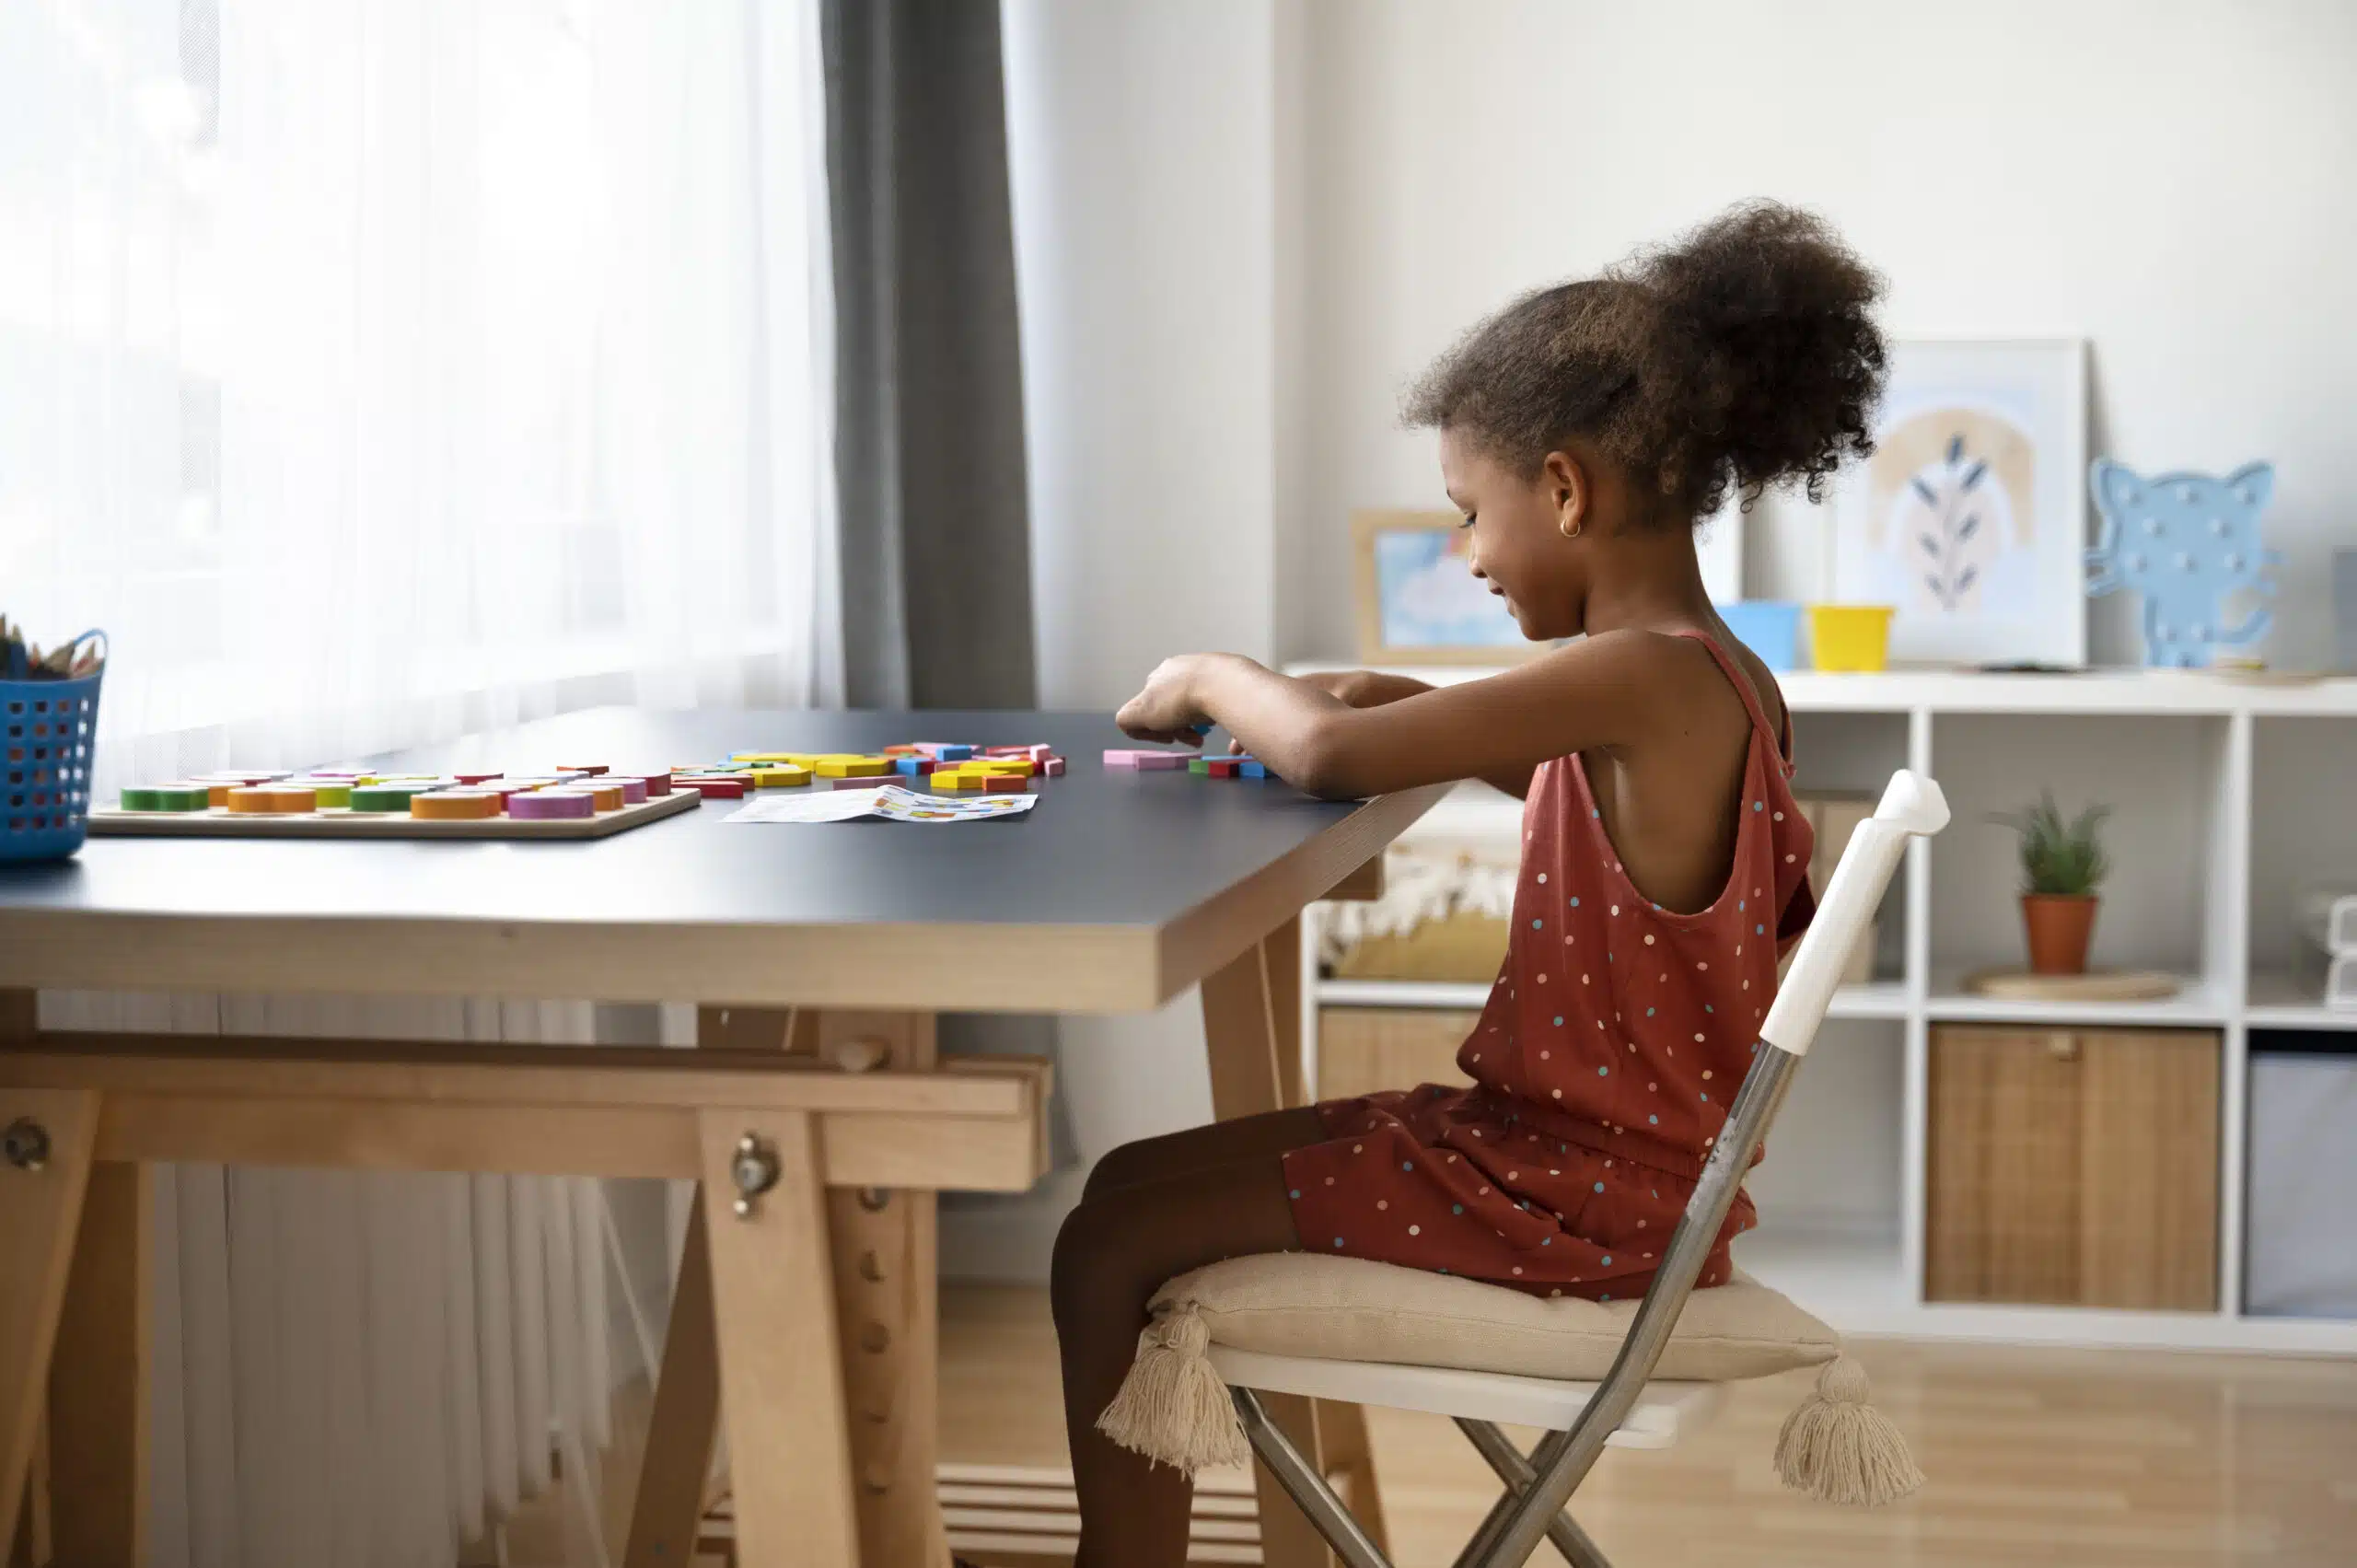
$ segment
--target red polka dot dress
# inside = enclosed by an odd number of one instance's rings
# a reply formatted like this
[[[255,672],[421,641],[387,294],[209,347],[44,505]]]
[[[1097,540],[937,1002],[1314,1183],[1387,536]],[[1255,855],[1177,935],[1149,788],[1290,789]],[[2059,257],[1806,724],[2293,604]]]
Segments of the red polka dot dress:
[[[1815,908],[1805,879],[1814,835],[1790,792],[1791,761],[1747,680],[1715,642],[1702,640],[1744,700],[1753,724],[1731,875],[1715,902],[1690,915],[1654,905],[1623,875],[1578,755],[1541,763],[1526,799],[1526,836],[1508,954],[1484,1013],[1457,1059],[1473,1087],[1422,1086],[1318,1105],[1329,1140],[1295,1151],[1283,1160],[1294,1216],[1304,1248],[1468,1276],[1543,1294],[1623,1299],[1643,1294],[1750,1063],[1757,1030],[1774,994],[1780,945],[1804,929]],[[1706,1287],[1729,1278],[1729,1240],[1756,1217],[1747,1193],[1739,1199],[1699,1279]]]

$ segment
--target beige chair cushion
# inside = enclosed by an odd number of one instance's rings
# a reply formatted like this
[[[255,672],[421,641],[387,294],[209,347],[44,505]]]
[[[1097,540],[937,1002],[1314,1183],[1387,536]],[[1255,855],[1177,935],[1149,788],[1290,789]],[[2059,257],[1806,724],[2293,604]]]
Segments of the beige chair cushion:
[[[1243,1256],[1168,1281],[1154,1300],[1155,1307],[1190,1307],[1201,1316],[1213,1343],[1269,1353],[1499,1373],[1570,1381],[1596,1381],[1605,1375],[1633,1319],[1639,1302],[1538,1297],[1504,1287],[1359,1259],[1298,1253]],[[1727,1285],[1693,1292],[1654,1375],[1662,1380],[1742,1380],[1833,1360],[1840,1348],[1835,1332],[1783,1295],[1738,1272]]]

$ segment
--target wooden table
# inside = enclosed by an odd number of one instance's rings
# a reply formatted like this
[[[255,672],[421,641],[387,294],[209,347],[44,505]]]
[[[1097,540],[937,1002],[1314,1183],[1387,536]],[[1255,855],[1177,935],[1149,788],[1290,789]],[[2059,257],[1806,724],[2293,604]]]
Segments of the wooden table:
[[[0,1129],[16,1129],[0,1182],[0,1506],[12,1532],[38,1447],[58,1562],[132,1564],[138,1552],[146,1161],[685,1177],[728,1200],[693,1214],[627,1558],[633,1568],[687,1562],[720,1421],[729,1435],[741,1562],[941,1566],[946,1555],[934,1503],[935,1196],[941,1188],[1022,1190],[1045,1170],[1044,1063],[936,1061],[933,1018],[938,1011],[1146,1011],[1201,983],[1218,1117],[1300,1104],[1298,911],[1362,873],[1441,793],[1436,787],[1353,805],[1314,802],[1278,784],[1103,771],[1097,759],[1120,738],[1101,714],[643,714],[603,709],[404,756],[421,767],[597,762],[650,770],[753,748],[864,751],[914,738],[1052,743],[1073,764],[1024,819],[977,825],[729,826],[729,804],[587,844],[94,839],[74,863],[0,870]],[[697,1051],[46,1033],[35,1022],[38,988],[549,997],[699,1004]],[[1373,1493],[1355,1411],[1285,1410],[1296,1437]],[[1279,1568],[1329,1561],[1281,1493],[1262,1489],[1266,1561]]]

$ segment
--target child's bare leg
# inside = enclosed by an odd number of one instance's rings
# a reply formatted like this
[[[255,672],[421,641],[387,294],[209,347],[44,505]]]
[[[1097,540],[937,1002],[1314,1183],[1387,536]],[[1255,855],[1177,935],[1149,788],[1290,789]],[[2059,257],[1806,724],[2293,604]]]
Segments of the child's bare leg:
[[[1273,1151],[1247,1160],[1140,1179],[1086,1199],[1068,1218],[1056,1244],[1051,1295],[1062,1360],[1068,1436],[1082,1522],[1075,1568],[1183,1568],[1188,1540],[1192,1483],[1178,1472],[1119,1447],[1096,1430],[1096,1420],[1115,1395],[1132,1363],[1151,1295],[1172,1276],[1228,1257],[1299,1249],[1281,1162]],[[1308,1143],[1323,1136],[1312,1117]]]
[[[1316,1112],[1305,1108],[1273,1111],[1212,1123],[1120,1145],[1097,1160],[1086,1181],[1084,1202],[1143,1180],[1166,1179],[1190,1171],[1280,1155],[1324,1140],[1327,1134]]]

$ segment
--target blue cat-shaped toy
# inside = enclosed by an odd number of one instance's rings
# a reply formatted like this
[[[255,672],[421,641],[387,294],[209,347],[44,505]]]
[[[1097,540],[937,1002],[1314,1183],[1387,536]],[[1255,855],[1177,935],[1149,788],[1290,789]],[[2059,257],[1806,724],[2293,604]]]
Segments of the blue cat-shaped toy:
[[[2096,575],[2086,585],[2091,597],[2127,587],[2142,592],[2148,666],[2203,668],[2211,664],[2215,648],[2247,645],[2265,634],[2272,613],[2260,609],[2232,628],[2223,625],[2226,594],[2242,587],[2270,597],[2277,590],[2264,570],[2282,562],[2281,553],[2262,548],[2258,519],[2272,493],[2273,469],[2265,462],[2248,464],[2223,479],[2183,471],[2145,478],[2109,459],[2096,460],[2088,482],[2103,521],[2100,544],[2085,555]]]

